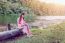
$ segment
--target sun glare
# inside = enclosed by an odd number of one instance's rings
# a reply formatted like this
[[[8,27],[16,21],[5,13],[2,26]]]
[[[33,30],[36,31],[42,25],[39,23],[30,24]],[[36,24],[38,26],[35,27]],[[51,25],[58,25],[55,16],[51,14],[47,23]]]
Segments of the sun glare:
[[[40,2],[51,3],[56,4],[65,5],[65,0],[39,0]]]

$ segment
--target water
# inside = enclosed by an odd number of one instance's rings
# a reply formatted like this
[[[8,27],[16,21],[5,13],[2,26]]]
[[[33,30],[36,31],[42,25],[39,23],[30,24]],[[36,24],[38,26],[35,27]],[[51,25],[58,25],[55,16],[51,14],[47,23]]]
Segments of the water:
[[[37,19],[41,19],[52,20],[59,19],[63,19],[61,20],[65,19],[65,16],[38,16]]]

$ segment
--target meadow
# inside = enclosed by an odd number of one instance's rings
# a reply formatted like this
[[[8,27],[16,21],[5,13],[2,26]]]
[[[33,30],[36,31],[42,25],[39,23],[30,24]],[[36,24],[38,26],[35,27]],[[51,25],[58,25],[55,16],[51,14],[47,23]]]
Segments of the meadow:
[[[65,23],[63,23],[59,24],[50,26],[45,29],[41,30],[36,28],[31,29],[33,36],[31,37],[25,37],[27,36],[23,37],[19,37],[18,39],[5,41],[1,42],[1,43],[5,42],[3,43],[65,43]]]

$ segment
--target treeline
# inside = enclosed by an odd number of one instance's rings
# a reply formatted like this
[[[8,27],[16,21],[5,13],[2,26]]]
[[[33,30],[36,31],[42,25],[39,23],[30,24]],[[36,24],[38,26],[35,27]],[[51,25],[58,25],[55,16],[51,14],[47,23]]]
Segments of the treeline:
[[[25,5],[35,11],[36,14],[38,15],[51,16],[64,16],[65,14],[65,6],[61,5],[53,4],[48,4],[44,2],[42,3],[37,0],[20,0],[23,5]]]

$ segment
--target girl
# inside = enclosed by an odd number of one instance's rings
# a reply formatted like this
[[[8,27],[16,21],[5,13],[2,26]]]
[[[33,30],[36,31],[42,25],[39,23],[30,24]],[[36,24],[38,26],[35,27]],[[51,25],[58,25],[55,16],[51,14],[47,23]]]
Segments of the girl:
[[[25,21],[24,18],[25,13],[22,13],[18,19],[17,22],[19,30],[20,28],[23,32],[24,33],[28,34],[26,35],[28,36],[32,35],[31,34],[29,26]]]

